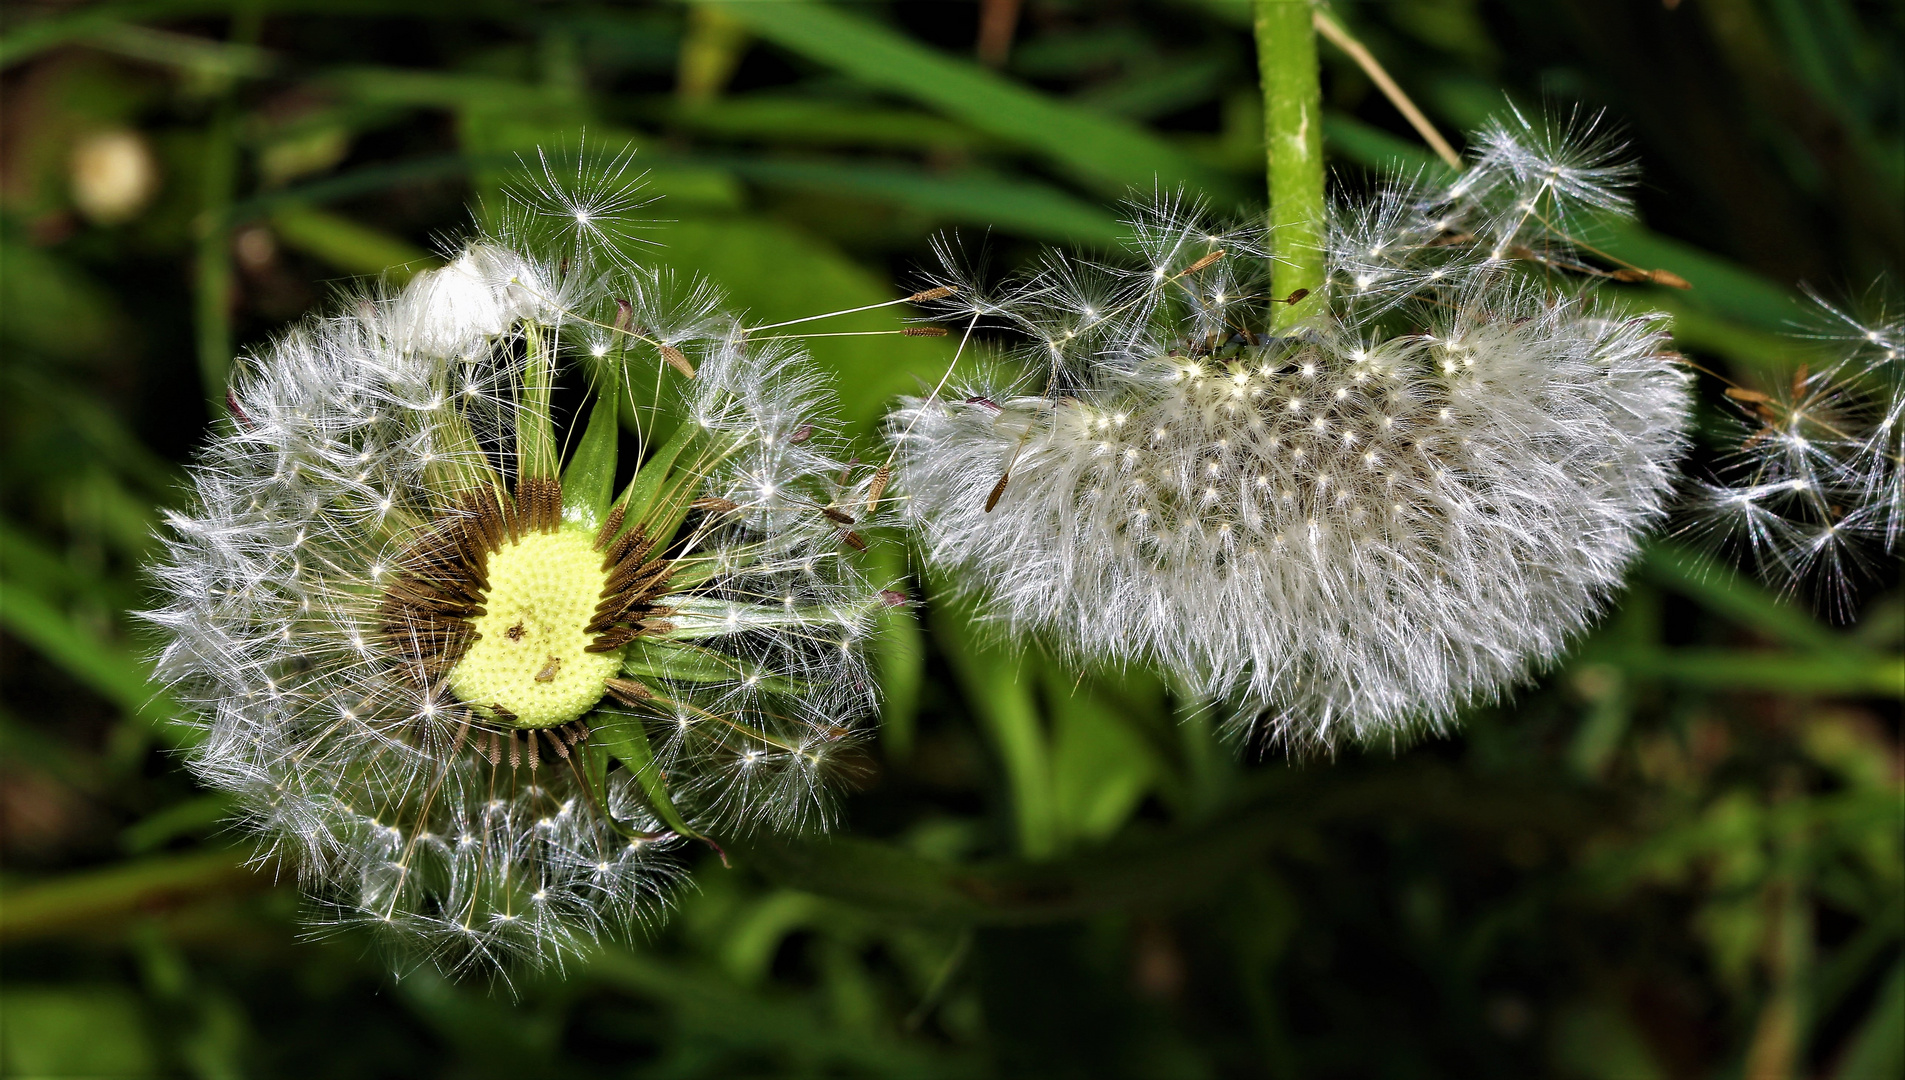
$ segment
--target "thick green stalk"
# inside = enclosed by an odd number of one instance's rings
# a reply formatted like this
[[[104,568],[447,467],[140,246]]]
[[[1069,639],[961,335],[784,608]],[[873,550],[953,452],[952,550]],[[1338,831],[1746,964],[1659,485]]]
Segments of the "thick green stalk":
[[[1255,29],[1264,102],[1265,134],[1273,254],[1272,293],[1277,300],[1304,291],[1313,297],[1324,282],[1324,265],[1321,247],[1324,212],[1324,174],[1322,150],[1320,76],[1311,4],[1305,0],[1256,0]],[[1313,298],[1279,305],[1274,324],[1283,327],[1301,319],[1321,301]]]

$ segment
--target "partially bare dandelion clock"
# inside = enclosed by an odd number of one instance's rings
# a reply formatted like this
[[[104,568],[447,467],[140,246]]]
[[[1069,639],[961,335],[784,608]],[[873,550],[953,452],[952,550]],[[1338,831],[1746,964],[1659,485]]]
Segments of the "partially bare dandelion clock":
[[[1280,308],[1305,298],[1271,296],[1260,231],[1215,227],[1197,207],[1166,197],[1138,209],[1135,265],[1099,266],[1061,255],[995,296],[957,273],[943,315],[970,328],[988,322],[1010,327],[1029,342],[991,378],[904,405],[889,421],[900,464],[895,483],[921,528],[928,560],[1002,625],[1040,632],[1051,645],[1080,659],[1154,664],[1175,673],[1190,692],[1233,703],[1240,723],[1295,748],[1380,739],[1447,722],[1462,704],[1492,697],[1558,655],[1615,586],[1669,490],[1687,413],[1687,379],[1665,348],[1662,318],[1604,307],[1571,281],[1600,272],[1578,260],[1566,237],[1570,214],[1623,210],[1620,186],[1631,172],[1590,129],[1553,130],[1515,118],[1483,133],[1473,166],[1450,184],[1401,183],[1333,211],[1326,286],[1308,318],[1277,320]]]
[[[194,505],[170,518],[169,554],[157,571],[166,601],[148,616],[168,634],[159,673],[203,719],[204,739],[190,761],[206,782],[231,792],[270,853],[293,861],[332,921],[380,926],[446,968],[553,960],[658,908],[677,873],[667,854],[687,838],[825,823],[828,789],[874,700],[863,648],[883,596],[854,564],[871,475],[843,460],[826,389],[801,351],[785,341],[752,343],[710,290],[596,255],[603,228],[627,192],[605,185],[589,203],[569,192],[519,192],[530,211],[554,205],[571,220],[528,213],[392,295],[360,294],[339,313],[302,324],[242,364],[230,390],[230,418],[196,464]]]

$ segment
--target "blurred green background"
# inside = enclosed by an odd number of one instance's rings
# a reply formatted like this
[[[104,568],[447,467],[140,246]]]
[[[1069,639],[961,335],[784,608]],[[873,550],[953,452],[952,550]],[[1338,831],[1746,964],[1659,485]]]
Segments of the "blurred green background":
[[[1617,607],[1553,674],[1444,739],[1292,763],[1219,743],[1208,720],[1143,676],[1076,676],[1029,652],[989,649],[930,590],[918,621],[895,621],[882,665],[890,703],[838,841],[743,847],[732,870],[705,856],[667,926],[514,987],[392,976],[364,937],[305,934],[286,875],[243,869],[246,850],[174,759],[185,737],[147,683],[135,610],[160,508],[173,505],[231,356],[324,302],[337,281],[421,270],[525,150],[635,145],[654,195],[651,259],[710,274],[760,316],[786,318],[903,296],[936,231],[955,228],[1003,273],[1047,243],[1115,244],[1117,197],[1183,183],[1240,212],[1262,206],[1261,119],[1245,6],[1220,0],[669,4],[401,0],[7,4],[0,32],[0,680],[0,1075],[26,1077],[1248,1077],[1897,1078],[1905,1068],[1905,802],[1900,751],[1905,599],[1889,562],[1831,619],[1668,540],[1652,545]],[[1689,292],[1627,286],[1618,300],[1673,310],[1681,348],[1750,385],[1785,378],[1808,357],[1796,284],[1855,299],[1905,263],[1905,17],[1897,3],[1821,0],[1420,0],[1333,8],[1449,134],[1504,106],[1606,109],[1645,167],[1640,224],[1595,237],[1610,254],[1686,277]],[[1430,158],[1362,71],[1324,44],[1327,151],[1344,187]],[[836,337],[815,344],[863,438],[888,399],[943,369],[947,341]],[[890,539],[880,554],[896,577],[908,566]]]

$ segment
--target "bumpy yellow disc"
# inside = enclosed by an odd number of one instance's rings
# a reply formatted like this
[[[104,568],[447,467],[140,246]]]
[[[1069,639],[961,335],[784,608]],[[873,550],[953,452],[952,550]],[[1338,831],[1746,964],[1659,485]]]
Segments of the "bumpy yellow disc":
[[[488,590],[482,602],[487,613],[471,621],[479,636],[448,675],[450,687],[459,699],[471,705],[507,713],[520,728],[554,727],[582,716],[604,695],[604,681],[618,675],[622,652],[587,653],[594,636],[586,632],[606,583],[602,554],[593,547],[593,533],[564,526],[553,533],[533,533],[488,555]]]

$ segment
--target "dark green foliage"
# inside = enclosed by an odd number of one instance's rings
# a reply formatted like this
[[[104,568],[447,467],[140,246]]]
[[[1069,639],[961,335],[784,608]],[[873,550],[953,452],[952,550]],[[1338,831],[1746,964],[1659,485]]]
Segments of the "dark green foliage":
[[[1155,679],[1064,671],[1033,648],[996,649],[921,582],[922,618],[895,617],[883,662],[890,707],[838,841],[732,842],[730,870],[704,848],[671,923],[561,972],[458,986],[421,971],[396,981],[363,938],[302,936],[291,876],[242,869],[218,799],[198,791],[168,753],[193,737],[146,682],[138,570],[193,447],[222,406],[224,365],[354,275],[415,272],[526,150],[633,144],[658,196],[648,259],[711,275],[765,322],[904,296],[934,230],[954,226],[1006,271],[1046,242],[1115,243],[1119,194],[1185,184],[1239,210],[1261,210],[1261,115],[1245,4],[1028,0],[1002,71],[971,61],[976,5],[200,2],[11,6],[1,46],[6,152],[0,171],[0,844],[0,1074],[27,1076],[760,1076],[1833,1078],[1897,1077],[1905,1063],[1905,908],[1899,702],[1905,694],[1905,610],[1895,566],[1878,567],[1849,618],[1825,619],[1670,541],[1656,543],[1602,627],[1539,684],[1438,741],[1293,763],[1238,754]],[[1642,221],[1594,238],[1607,252],[1694,285],[1619,294],[1674,311],[1680,347],[1747,382],[1791,377],[1799,280],[1850,296],[1905,263],[1904,27],[1895,6],[1846,0],[1424,0],[1336,10],[1448,133],[1502,105],[1607,108],[1645,166]],[[1382,164],[1437,168],[1362,72],[1325,44],[1325,147],[1346,186]],[[862,438],[891,397],[943,372],[951,340],[840,336],[813,342]],[[105,131],[131,132],[157,167],[157,189],[115,219],[75,203],[74,148]],[[845,317],[826,329],[890,329],[889,311]],[[887,537],[873,549],[903,579],[904,553]]]

